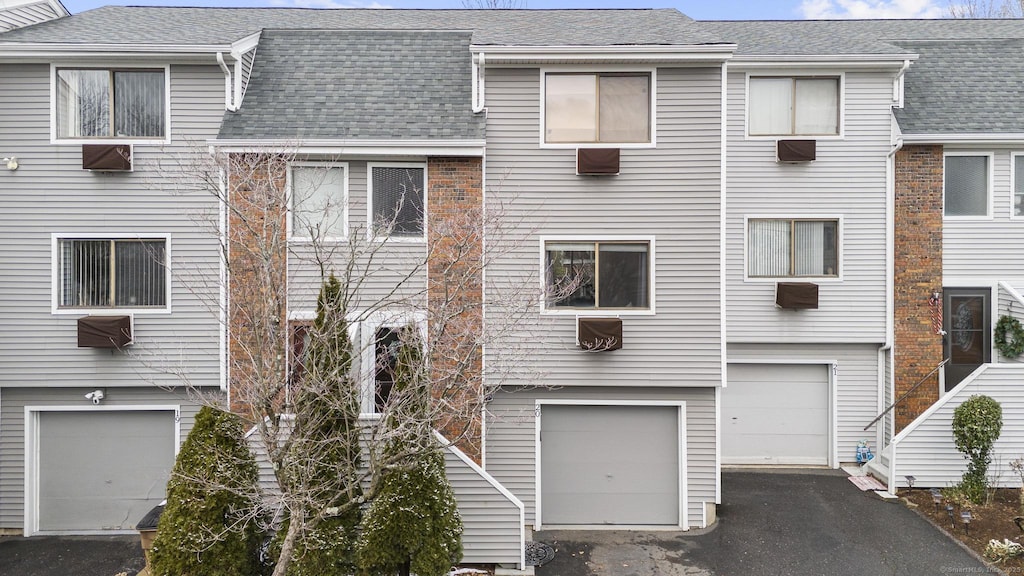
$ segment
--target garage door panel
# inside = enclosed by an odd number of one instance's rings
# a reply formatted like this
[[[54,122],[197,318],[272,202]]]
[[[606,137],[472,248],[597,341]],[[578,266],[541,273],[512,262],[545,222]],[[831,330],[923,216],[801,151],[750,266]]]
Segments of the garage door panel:
[[[722,410],[722,459],[724,464],[828,464],[830,408],[828,367],[824,365],[804,364],[791,365],[781,364],[760,365],[734,364],[729,366],[729,381],[721,396]]]
[[[164,498],[166,482],[174,462],[175,423],[173,411],[137,411],[57,412],[39,412],[39,461],[37,474],[39,489],[39,529],[45,531],[130,530],[144,514]]]
[[[679,521],[679,409],[674,406],[576,406],[544,405],[541,411],[541,455],[542,523],[548,525],[566,524],[581,525],[677,525]]]

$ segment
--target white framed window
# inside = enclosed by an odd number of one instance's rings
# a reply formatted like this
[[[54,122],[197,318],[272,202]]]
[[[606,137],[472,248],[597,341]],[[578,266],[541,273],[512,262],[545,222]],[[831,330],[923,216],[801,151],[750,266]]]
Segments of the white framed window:
[[[1024,153],[1014,152],[1011,156],[1012,186],[1011,209],[1010,213],[1012,218],[1024,218]]]
[[[423,347],[426,340],[426,317],[422,312],[391,312],[385,311],[373,314],[359,322],[360,347],[359,351],[361,380],[362,384],[361,413],[365,416],[378,416],[386,410],[394,388],[397,363],[402,346],[418,346]]]
[[[747,277],[752,279],[765,278],[840,278],[841,220],[837,218],[748,218],[746,224]]]
[[[170,237],[165,235],[154,235],[110,237],[98,237],[82,235],[53,235],[52,242],[53,281],[53,313],[79,313],[95,310],[109,311],[116,310],[139,312],[170,312]]]
[[[424,241],[426,236],[426,192],[427,174],[426,165],[422,163],[369,163],[367,167],[368,173],[368,229],[370,238],[386,238],[392,240]]]
[[[345,240],[348,236],[348,165],[344,163],[334,163],[296,162],[289,165],[287,178],[290,210],[288,225],[290,239],[300,241],[334,241]]]
[[[747,105],[747,124],[749,136],[780,137],[793,136],[840,136],[842,131],[842,76],[748,76]]]
[[[629,238],[609,238],[598,240],[564,237],[560,238],[542,238],[542,261],[545,296],[542,309],[548,312],[577,313],[591,311],[597,312],[654,313],[654,238],[641,239]]]
[[[578,145],[631,147],[654,144],[655,124],[655,71],[542,71],[542,104],[543,116],[541,140],[542,145],[573,147]]]
[[[965,153],[957,152],[944,155],[944,184],[943,199],[944,216],[948,218],[987,218],[991,216],[992,164],[992,153]]]
[[[108,142],[114,140],[121,142],[169,142],[169,67],[140,68],[126,67],[108,68],[102,67],[52,66],[52,140],[56,142]]]

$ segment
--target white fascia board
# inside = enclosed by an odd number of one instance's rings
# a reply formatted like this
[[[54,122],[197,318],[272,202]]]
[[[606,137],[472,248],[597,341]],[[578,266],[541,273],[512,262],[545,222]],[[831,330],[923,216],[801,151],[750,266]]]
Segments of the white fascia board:
[[[228,153],[244,153],[274,151],[286,151],[298,154],[348,156],[371,155],[400,156],[468,156],[479,157],[483,156],[485,145],[484,140],[394,140],[378,141],[370,140],[362,141],[340,140],[306,140],[300,141],[213,139],[206,143]]]
[[[751,55],[742,55],[734,57],[730,64],[730,68],[739,69],[780,68],[828,67],[840,67],[848,69],[877,68],[893,68],[898,70],[903,67],[906,61],[914,61],[918,59],[918,54],[898,54],[886,55],[808,55],[794,56],[772,55],[759,56]]]
[[[964,133],[942,134],[910,134],[904,133],[902,137],[905,144],[946,144],[950,143],[961,144],[1000,145],[1018,145],[1024,142],[1024,133]]]
[[[65,17],[71,15],[69,11],[64,6],[60,0],[48,0],[48,3],[60,17]]]
[[[486,54],[488,64],[512,63],[593,62],[720,62],[731,59],[736,48],[736,44],[713,44],[711,45],[646,45],[624,46],[505,46],[471,45],[470,49],[473,54]]]
[[[120,58],[127,56],[159,56],[163,57],[198,56],[212,55],[219,52],[231,53],[232,45],[178,45],[156,44],[87,44],[65,43],[8,43],[0,42],[0,57],[27,58],[39,57],[52,58],[74,58],[78,57],[97,58],[107,57]]]
[[[261,38],[262,30],[260,31],[245,37],[233,43],[231,49],[231,54],[237,58],[241,55],[251,50],[257,46]]]

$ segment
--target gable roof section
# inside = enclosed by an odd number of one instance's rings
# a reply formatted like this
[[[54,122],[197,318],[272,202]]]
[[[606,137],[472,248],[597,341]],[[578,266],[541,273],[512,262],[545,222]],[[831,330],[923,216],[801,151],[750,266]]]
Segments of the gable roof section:
[[[461,30],[472,31],[472,44],[535,46],[583,45],[590,46],[690,44],[719,43],[695,22],[674,9],[580,10],[437,10],[218,8],[128,7],[109,6],[77,14],[73,17],[0,35],[0,42],[90,44],[214,45],[230,43],[264,29],[348,29]]]
[[[226,113],[218,138],[222,140],[270,140],[295,142],[318,140],[473,140],[484,140],[484,118],[471,112],[471,54],[469,50],[470,32],[370,30],[356,31],[320,30],[268,30],[263,34],[250,77],[244,104],[238,112]]]
[[[68,12],[58,0],[0,0],[0,33],[51,20],[68,16]]]
[[[952,134],[1005,133],[1024,134],[1024,85],[1024,39],[1005,40],[960,40],[900,42],[906,47],[920,53],[920,59],[907,70],[905,82],[905,108],[894,111],[903,134]]]

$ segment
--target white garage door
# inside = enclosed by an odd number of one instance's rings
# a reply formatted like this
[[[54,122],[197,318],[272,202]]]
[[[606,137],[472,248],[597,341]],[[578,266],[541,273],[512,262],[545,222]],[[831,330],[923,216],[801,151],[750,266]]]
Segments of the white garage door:
[[[69,412],[47,411],[39,413],[38,468],[38,527],[40,531],[85,532],[99,530],[132,530],[143,515],[164,499],[166,483],[175,458],[175,424],[173,411],[123,411]]]
[[[545,405],[541,409],[541,495],[540,512],[542,525],[618,525],[625,526],[680,525],[680,447],[682,443],[679,406]]]
[[[828,465],[830,412],[828,365],[739,364],[730,364],[728,368],[728,385],[721,394],[722,464],[763,464]]]

